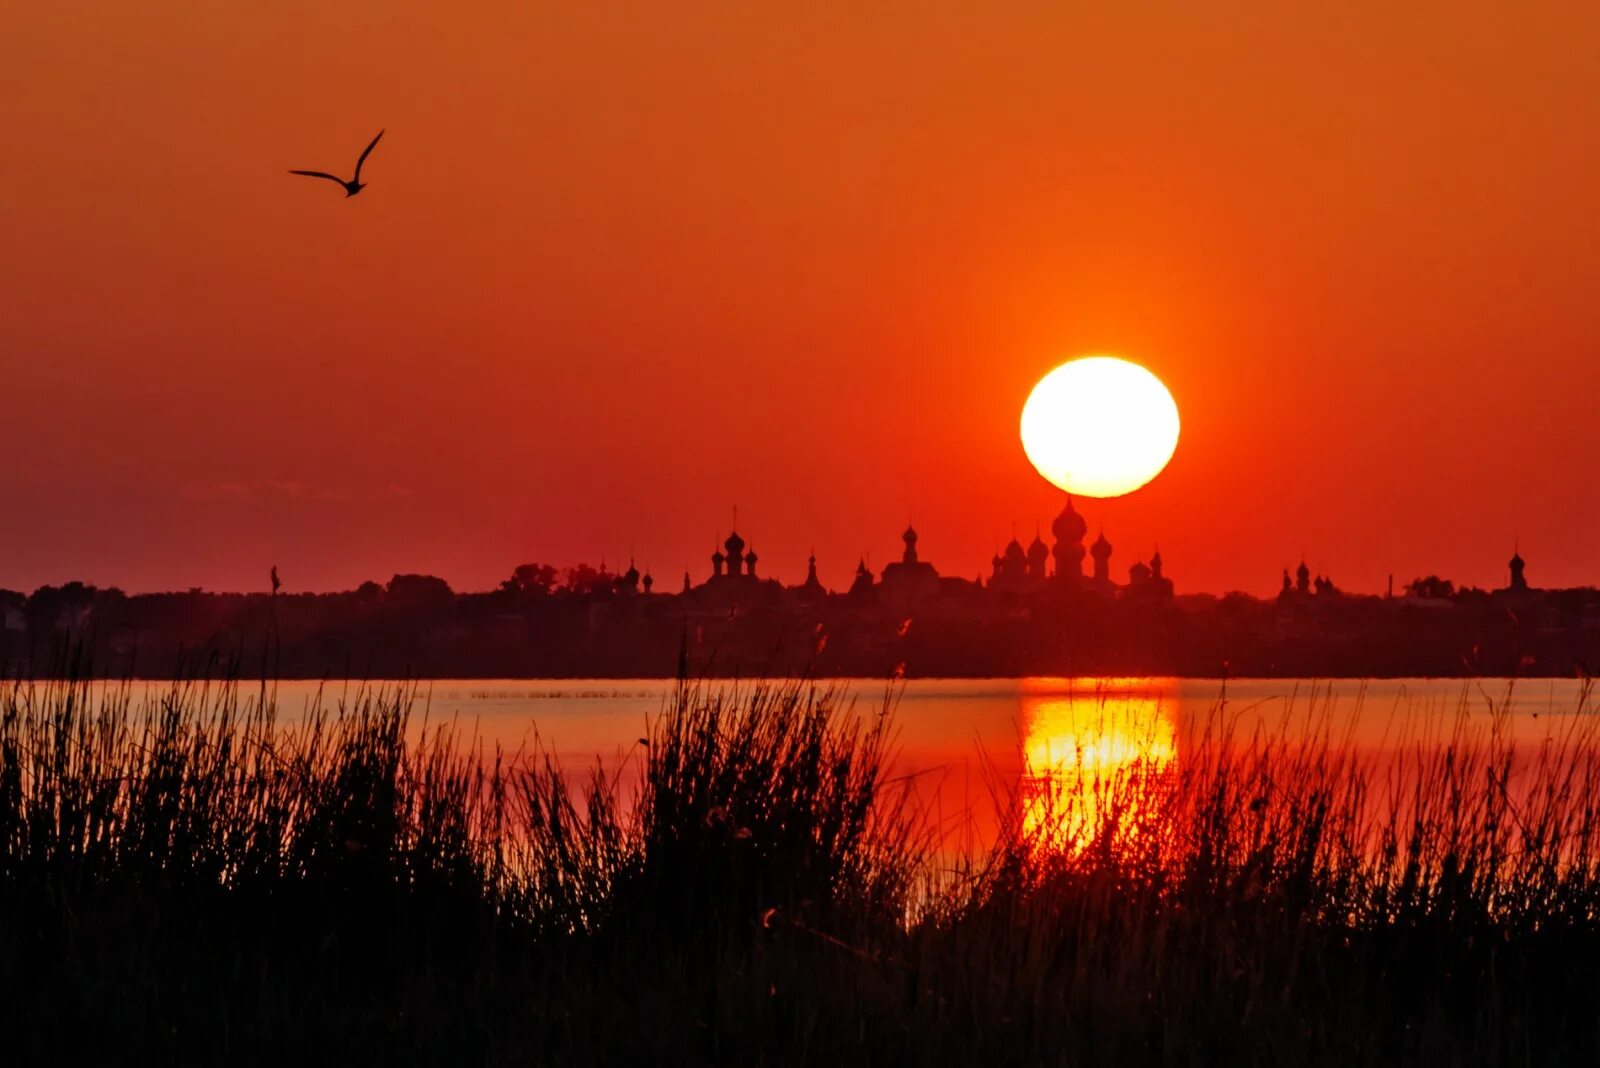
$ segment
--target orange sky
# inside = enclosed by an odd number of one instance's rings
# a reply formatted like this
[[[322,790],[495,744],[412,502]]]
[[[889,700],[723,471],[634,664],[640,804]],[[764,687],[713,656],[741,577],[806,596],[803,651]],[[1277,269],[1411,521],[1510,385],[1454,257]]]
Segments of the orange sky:
[[[1594,370],[1600,343],[1600,30],[1591,4],[1356,4],[1316,16],[1271,2],[1062,14],[1063,4],[765,5],[447,4],[437,0],[280,0],[272,4],[82,2],[15,9],[0,40],[0,346],[7,460],[0,467],[0,587],[79,579],[132,588],[261,588],[275,562],[290,589],[337,588],[411,569],[486,589],[521,561],[619,561],[632,548],[668,588],[704,572],[733,505],[767,572],[797,582],[815,545],[825,582],[841,586],[863,550],[881,564],[913,518],[925,556],[946,572],[974,576],[1016,525],[1025,540],[1060,504],[1021,453],[1016,417],[1033,381],[1069,355],[1106,350],[1141,360],[1170,385],[1185,425],[1169,470],[1131,498],[1082,505],[1117,547],[1116,573],[1158,541],[1180,590],[1275,589],[1279,567],[1300,557],[1356,590],[1432,570],[1466,583],[1498,584],[1517,536],[1535,586],[1600,582]],[[378,127],[388,128],[356,200],[286,168],[345,170]]]

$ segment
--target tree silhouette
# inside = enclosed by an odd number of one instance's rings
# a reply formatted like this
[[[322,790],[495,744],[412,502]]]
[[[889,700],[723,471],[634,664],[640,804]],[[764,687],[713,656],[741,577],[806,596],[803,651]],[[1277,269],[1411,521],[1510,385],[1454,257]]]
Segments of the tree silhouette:
[[[1414,578],[1406,587],[1407,593],[1412,597],[1438,599],[1453,597],[1456,591],[1454,584],[1451,580],[1443,579],[1436,575],[1430,575],[1424,578]]]

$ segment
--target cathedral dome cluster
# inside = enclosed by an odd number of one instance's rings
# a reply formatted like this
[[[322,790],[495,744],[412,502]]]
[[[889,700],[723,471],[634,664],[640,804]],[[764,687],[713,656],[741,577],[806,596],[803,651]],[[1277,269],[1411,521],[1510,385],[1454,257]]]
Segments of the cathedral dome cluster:
[[[1014,536],[1002,554],[993,557],[993,569],[987,587],[1000,592],[1020,594],[1044,590],[1086,589],[1108,595],[1123,592],[1144,595],[1172,596],[1171,582],[1160,573],[1159,553],[1149,565],[1137,561],[1130,569],[1128,585],[1120,585],[1111,578],[1110,565],[1112,546],[1102,531],[1092,546],[1086,549],[1083,543],[1089,526],[1069,496],[1062,510],[1050,524],[1055,540],[1053,546],[1047,546],[1037,532],[1026,550]],[[1083,569],[1086,556],[1093,560],[1093,572],[1086,578]]]
[[[714,551],[711,558],[713,567],[713,579],[724,578],[755,577],[756,573],[757,556],[753,548],[746,549],[746,541],[734,530],[723,543],[723,550]]]
[[[1129,570],[1129,582],[1120,584],[1111,578],[1112,546],[1102,530],[1090,548],[1084,545],[1088,525],[1070,497],[1048,527],[1055,541],[1048,544],[1039,525],[1026,546],[1015,534],[992,559],[990,576],[972,581],[944,576],[920,553],[920,534],[912,524],[901,533],[902,550],[898,559],[887,563],[876,576],[862,556],[846,596],[853,602],[878,604],[898,609],[942,603],[991,591],[1005,596],[1082,591],[1108,596],[1126,595],[1172,597],[1172,582],[1162,574],[1159,552],[1148,563],[1136,562]],[[818,579],[816,554],[809,555],[804,583],[787,588],[772,580],[757,578],[755,549],[735,529],[711,555],[712,575],[697,587],[685,575],[685,593],[695,593],[708,608],[716,604],[747,603],[756,596],[786,596],[799,603],[816,603],[830,596]],[[1092,574],[1084,575],[1085,558],[1093,559]]]

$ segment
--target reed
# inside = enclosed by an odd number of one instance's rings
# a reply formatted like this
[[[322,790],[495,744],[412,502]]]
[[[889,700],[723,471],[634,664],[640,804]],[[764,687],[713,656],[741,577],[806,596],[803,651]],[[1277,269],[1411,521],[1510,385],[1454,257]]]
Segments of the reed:
[[[1593,1063],[1600,1052],[1600,754],[1588,699],[1542,747],[1516,747],[1496,719],[1461,713],[1449,737],[1418,739],[1382,760],[1358,751],[1326,717],[1305,730],[1248,733],[1225,705],[1179,744],[1176,761],[1124,761],[1111,773],[1053,775],[1006,800],[1008,830],[987,854],[958,857],[942,846],[906,780],[891,778],[892,698],[863,709],[841,692],[801,680],[719,688],[682,683],[643,739],[639,787],[625,792],[606,768],[575,775],[542,751],[490,752],[457,725],[419,722],[413,686],[330,688],[305,714],[280,715],[272,686],[182,680],[152,697],[79,676],[8,684],[0,696],[0,1021],[19,1063],[63,1063],[95,1056],[174,1063],[747,1063],[1518,1064]]]

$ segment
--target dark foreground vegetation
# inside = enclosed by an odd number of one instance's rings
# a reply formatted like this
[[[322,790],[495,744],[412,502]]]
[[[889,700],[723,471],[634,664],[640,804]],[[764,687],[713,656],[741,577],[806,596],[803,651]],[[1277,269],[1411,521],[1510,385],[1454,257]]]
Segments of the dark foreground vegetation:
[[[887,716],[854,714],[804,683],[750,687],[733,699],[685,684],[652,728],[636,792],[598,775],[569,778],[538,754],[480,754],[459,732],[412,722],[409,692],[366,690],[290,722],[277,719],[270,687],[185,683],[144,704],[129,689],[70,682],[9,684],[0,701],[0,1037],[7,1063],[384,1064],[1593,1064],[1600,1051],[1600,770],[1581,722],[1539,752],[1513,751],[1490,730],[1379,768],[1345,756],[1323,736],[1231,739],[1223,715],[1166,770],[1133,768],[1082,798],[1068,784],[1024,784],[1022,795],[1062,820],[1019,820],[990,855],[963,860],[942,853],[915,805],[916,782],[887,775]]]

